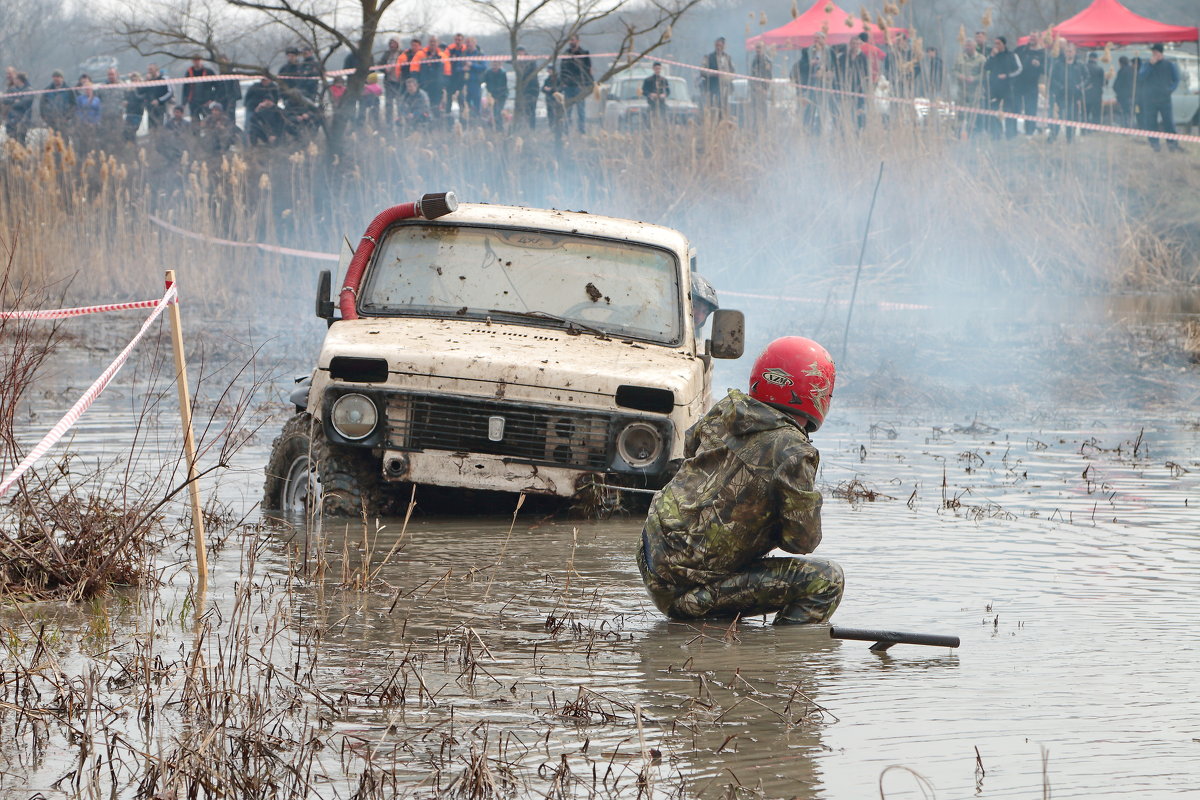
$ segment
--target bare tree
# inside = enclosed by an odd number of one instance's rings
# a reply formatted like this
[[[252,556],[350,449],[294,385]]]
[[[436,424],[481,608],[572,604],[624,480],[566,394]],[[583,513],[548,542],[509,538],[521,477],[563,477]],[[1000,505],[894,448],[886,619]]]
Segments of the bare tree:
[[[142,55],[164,55],[186,59],[199,50],[226,71],[274,76],[261,54],[263,43],[273,37],[284,37],[307,44],[319,55],[323,83],[329,58],[341,47],[354,54],[357,65],[346,81],[346,97],[359,98],[373,64],[372,53],[385,16],[396,0],[181,0],[157,4],[156,8],[146,12],[146,4],[127,0],[110,26],[119,38],[132,44]],[[323,122],[331,152],[340,152],[344,136],[354,116],[354,103],[348,102],[335,105],[331,120]],[[269,53],[278,54],[278,44]]]
[[[672,28],[688,12],[700,5],[704,0],[575,0],[466,0],[467,5],[506,32],[511,56],[515,63],[522,38],[528,36],[546,43],[551,62],[559,57],[571,37],[591,32],[617,35],[616,56],[594,81],[601,84],[633,66],[670,41]],[[523,97],[528,80],[536,80],[535,73],[517,70],[516,97]],[[571,103],[582,102],[586,96],[578,95]]]

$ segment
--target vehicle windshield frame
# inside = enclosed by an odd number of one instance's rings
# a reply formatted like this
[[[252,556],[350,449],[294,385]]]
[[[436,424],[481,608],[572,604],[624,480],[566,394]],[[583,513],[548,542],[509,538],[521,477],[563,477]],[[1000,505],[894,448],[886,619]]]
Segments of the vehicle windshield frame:
[[[356,309],[362,318],[387,318],[406,317],[432,319],[484,321],[489,320],[524,326],[587,333],[597,328],[607,337],[622,341],[628,340],[678,348],[687,342],[685,280],[678,254],[670,247],[640,240],[592,234],[571,230],[553,230],[524,225],[512,225],[475,222],[435,221],[414,219],[399,221],[388,227],[380,237],[360,284],[362,295],[355,298]],[[517,311],[468,309],[465,313],[440,311],[424,307],[363,308],[362,300],[379,268],[379,260],[384,251],[383,245],[394,232],[400,229],[421,227],[434,228],[474,228],[487,230],[551,234],[585,240],[591,240],[619,246],[645,248],[664,255],[670,267],[674,287],[673,298],[674,309],[673,336],[652,336],[588,320],[567,320],[566,324],[549,317],[543,319],[532,316],[523,316]],[[544,309],[534,309],[552,314]]]

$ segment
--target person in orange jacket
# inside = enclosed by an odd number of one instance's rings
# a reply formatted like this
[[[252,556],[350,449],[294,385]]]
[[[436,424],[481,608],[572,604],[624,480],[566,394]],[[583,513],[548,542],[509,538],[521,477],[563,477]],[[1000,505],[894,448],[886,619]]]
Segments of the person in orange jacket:
[[[439,116],[445,106],[445,93],[451,74],[451,64],[448,51],[439,45],[437,37],[430,35],[426,48],[416,55],[410,63],[410,74],[418,79],[420,87],[428,96],[435,116]]]

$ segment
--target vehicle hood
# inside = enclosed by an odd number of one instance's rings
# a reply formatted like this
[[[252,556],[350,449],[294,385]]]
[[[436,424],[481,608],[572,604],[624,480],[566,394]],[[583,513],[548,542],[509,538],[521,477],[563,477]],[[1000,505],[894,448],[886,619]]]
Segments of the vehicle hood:
[[[326,371],[333,356],[387,358],[390,384],[407,388],[521,400],[613,406],[616,388],[624,384],[672,390],[676,406],[689,406],[704,389],[702,359],[681,349],[582,333],[574,335],[560,329],[473,320],[405,318],[343,320],[335,323],[328,331],[317,368]]]

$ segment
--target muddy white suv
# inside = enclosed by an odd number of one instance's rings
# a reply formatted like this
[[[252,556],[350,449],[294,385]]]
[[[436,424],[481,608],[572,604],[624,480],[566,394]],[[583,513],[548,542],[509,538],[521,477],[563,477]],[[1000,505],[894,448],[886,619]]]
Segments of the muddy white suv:
[[[683,458],[683,434],[711,405],[712,358],[736,358],[742,353],[743,319],[740,311],[713,312],[711,336],[701,337],[708,308],[693,310],[693,259],[685,236],[665,227],[586,213],[458,203],[449,194],[426,197],[372,224],[349,265],[340,298],[341,318],[334,318],[329,272],[321,274],[317,314],[331,322],[314,372],[291,398],[298,410],[274,444],[267,470],[264,507],[293,511],[313,506],[332,514],[387,513],[408,501],[408,484],[592,499],[615,493],[612,487],[659,488]]]

